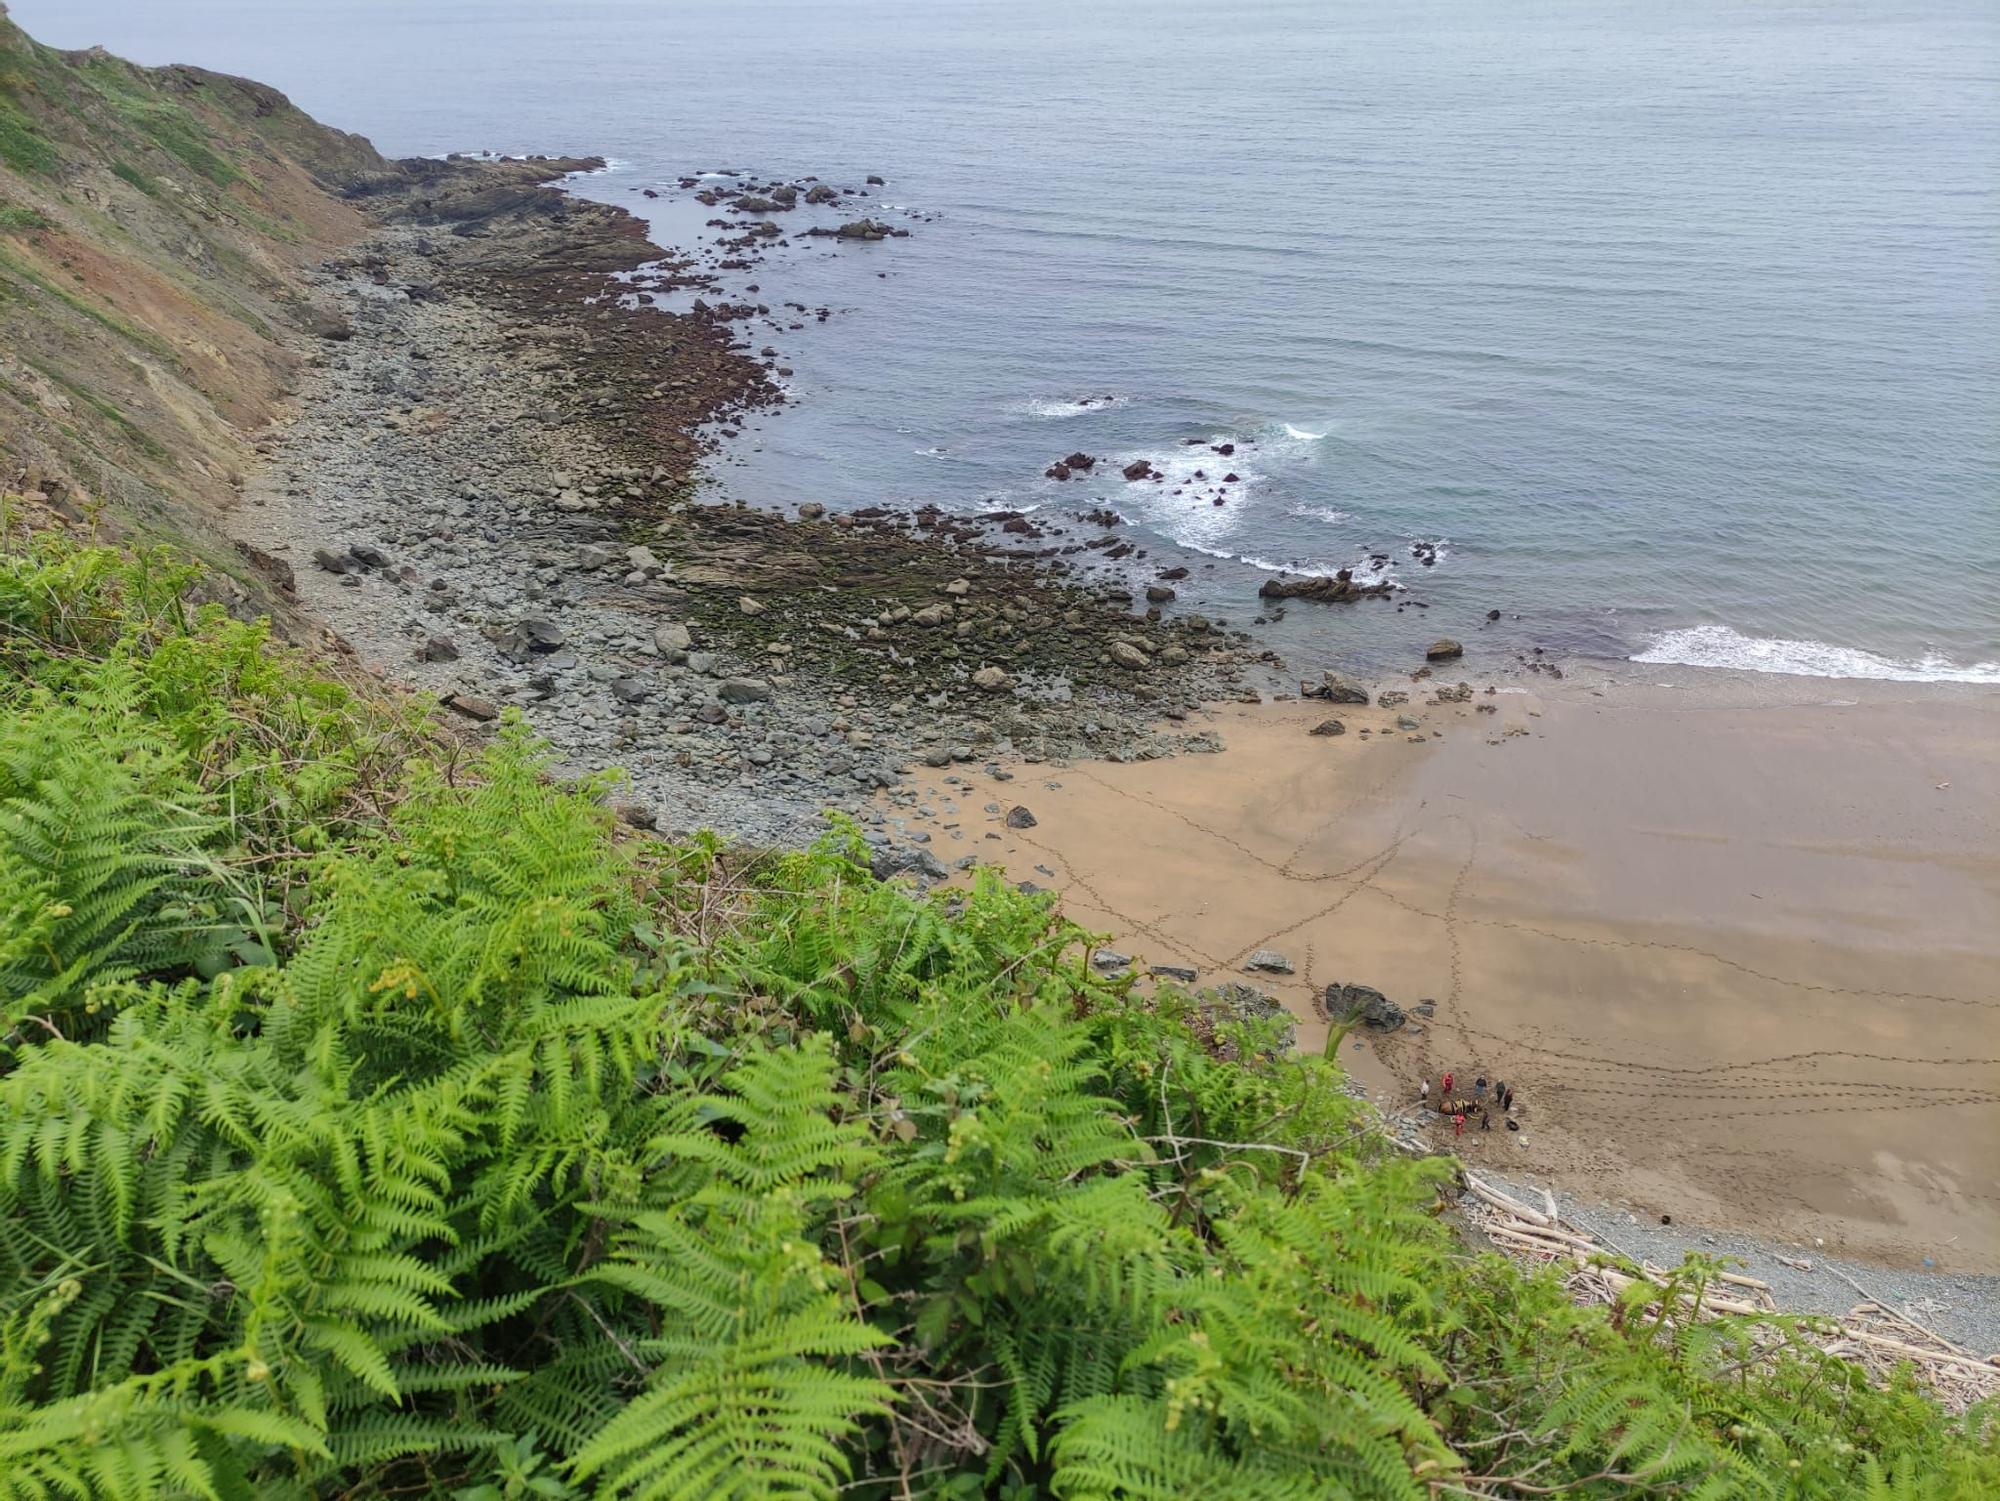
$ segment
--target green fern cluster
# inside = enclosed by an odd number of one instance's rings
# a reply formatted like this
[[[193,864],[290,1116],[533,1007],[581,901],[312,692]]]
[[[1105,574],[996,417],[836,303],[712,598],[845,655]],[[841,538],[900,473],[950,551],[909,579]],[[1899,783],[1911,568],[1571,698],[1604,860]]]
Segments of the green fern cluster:
[[[1612,1313],[1573,1307],[1554,1283],[1464,1252],[1437,1214],[1443,1167],[1382,1154],[1332,1063],[1283,1056],[1257,1027],[1213,1027],[1196,999],[1095,976],[1083,932],[997,880],[927,898],[870,879],[853,829],[741,870],[717,844],[619,839],[597,783],[559,785],[519,730],[469,764],[428,753],[423,730],[274,654],[255,629],[185,609],[165,561],[53,548],[0,565],[0,996],[0,1499],[244,1497],[1070,1498],[1545,1496],[1970,1497],[2000,1493],[2000,1442],[1988,1412],[1952,1422],[1907,1382],[1881,1390],[1807,1346],[1760,1355],[1732,1324],[1663,1329],[1635,1302]],[[730,924],[704,927],[721,885],[750,892]]]

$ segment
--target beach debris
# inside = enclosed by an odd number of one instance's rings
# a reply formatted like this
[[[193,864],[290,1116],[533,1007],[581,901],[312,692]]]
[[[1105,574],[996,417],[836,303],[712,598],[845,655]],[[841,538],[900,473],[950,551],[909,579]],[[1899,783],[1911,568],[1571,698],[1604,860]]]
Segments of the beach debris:
[[[1794,1336],[1776,1323],[1760,1321],[1781,1311],[1769,1283],[1740,1273],[1718,1270],[1699,1294],[1676,1289],[1669,1271],[1651,1262],[1636,1260],[1599,1237],[1564,1223],[1552,1196],[1543,1190],[1544,1206],[1539,1209],[1467,1171],[1461,1177],[1468,1197],[1460,1206],[1469,1221],[1512,1258],[1539,1266],[1566,1266],[1565,1288],[1574,1303],[1632,1306],[1633,1288],[1654,1292],[1652,1302],[1631,1311],[1653,1314],[1668,1326],[1732,1315],[1752,1320],[1748,1332],[1754,1345],[1775,1354]],[[1906,1363],[1940,1404],[1955,1413],[2000,1395],[2000,1354],[1981,1358],[1871,1295],[1851,1278],[1836,1272],[1865,1299],[1839,1318],[1817,1317],[1799,1321],[1797,1328],[1825,1353],[1858,1364],[1876,1384],[1884,1384]],[[1798,1270],[1811,1270],[1812,1263],[1777,1254],[1775,1259]]]

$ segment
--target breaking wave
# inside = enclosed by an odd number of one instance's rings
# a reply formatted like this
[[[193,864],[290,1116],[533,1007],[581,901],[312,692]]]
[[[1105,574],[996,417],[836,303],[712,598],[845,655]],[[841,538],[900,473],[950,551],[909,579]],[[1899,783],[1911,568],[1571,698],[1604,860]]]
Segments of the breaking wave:
[[[1710,625],[1666,631],[1629,659],[1648,665],[1676,665],[1815,677],[1924,682],[2000,683],[2000,661],[1961,666],[1932,653],[1913,661],[1892,659],[1863,650],[1808,640],[1748,637],[1726,626]]]

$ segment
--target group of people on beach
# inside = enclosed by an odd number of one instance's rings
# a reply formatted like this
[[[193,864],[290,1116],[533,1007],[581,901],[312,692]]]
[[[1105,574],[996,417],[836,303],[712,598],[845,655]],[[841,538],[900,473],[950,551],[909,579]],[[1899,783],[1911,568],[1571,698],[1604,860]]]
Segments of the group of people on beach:
[[[1462,1136],[1468,1120],[1476,1118],[1480,1129],[1490,1131],[1492,1127],[1488,1079],[1482,1074],[1474,1078],[1470,1097],[1453,1092],[1458,1082],[1453,1072],[1447,1071],[1442,1074],[1436,1100],[1438,1114],[1452,1118],[1455,1136]],[[1511,1131],[1520,1131],[1519,1122],[1513,1117],[1514,1091],[1503,1081],[1494,1081],[1490,1090],[1492,1103],[1498,1106],[1507,1129]],[[1420,1083],[1420,1102],[1426,1110],[1432,1102],[1431,1081],[1426,1076]]]

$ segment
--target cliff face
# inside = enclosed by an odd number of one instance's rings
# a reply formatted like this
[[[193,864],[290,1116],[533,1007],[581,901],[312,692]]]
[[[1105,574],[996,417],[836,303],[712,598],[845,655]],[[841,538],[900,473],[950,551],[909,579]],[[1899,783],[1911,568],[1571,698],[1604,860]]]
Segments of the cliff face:
[[[0,487],[46,503],[74,525],[94,517],[112,533],[163,534],[210,555],[218,546],[205,521],[227,506],[249,458],[247,436],[267,419],[311,342],[312,311],[301,296],[297,269],[364,231],[365,215],[336,194],[358,180],[393,170],[364,139],[319,126],[269,88],[189,68],[143,69],[97,50],[70,54],[40,46],[0,14]]]
[[[258,580],[218,527],[254,459],[256,437],[291,391],[301,363],[344,332],[335,314],[310,302],[303,272],[363,236],[378,216],[403,210],[461,224],[503,209],[551,211],[536,183],[576,163],[389,162],[363,138],[318,124],[270,87],[192,67],[142,68],[97,49],[68,53],[36,44],[0,8],[0,491],[35,524],[63,524],[113,537],[168,539],[254,586]]]

